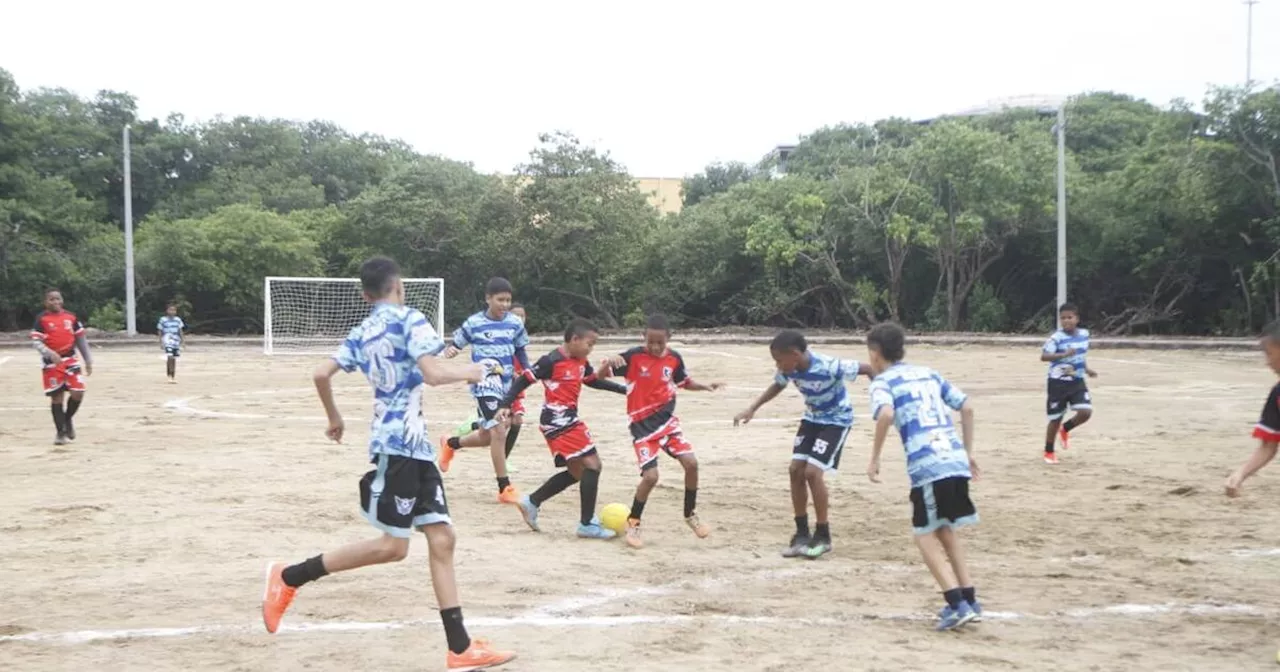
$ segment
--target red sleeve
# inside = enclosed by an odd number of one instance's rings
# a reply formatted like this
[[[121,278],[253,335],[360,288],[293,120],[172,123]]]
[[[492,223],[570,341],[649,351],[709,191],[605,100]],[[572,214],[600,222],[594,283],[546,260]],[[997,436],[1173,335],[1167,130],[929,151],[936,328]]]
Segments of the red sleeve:
[[[1276,385],[1271,391],[1264,406],[1261,416],[1252,433],[1253,437],[1265,442],[1280,443],[1280,385]]]

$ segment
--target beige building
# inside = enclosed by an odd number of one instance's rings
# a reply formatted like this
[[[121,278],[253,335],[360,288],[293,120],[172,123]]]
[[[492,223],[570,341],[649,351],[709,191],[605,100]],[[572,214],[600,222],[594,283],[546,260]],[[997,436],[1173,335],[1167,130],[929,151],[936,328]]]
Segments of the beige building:
[[[683,178],[645,177],[639,177],[635,179],[638,189],[647,196],[650,204],[664,214],[679,213],[682,207],[682,198],[681,194]]]

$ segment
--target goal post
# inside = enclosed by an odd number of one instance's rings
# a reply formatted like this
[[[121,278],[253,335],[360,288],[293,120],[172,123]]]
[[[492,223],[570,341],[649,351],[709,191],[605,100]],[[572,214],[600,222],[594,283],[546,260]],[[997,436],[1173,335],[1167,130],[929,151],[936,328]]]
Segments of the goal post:
[[[360,323],[369,313],[370,307],[364,299],[359,278],[291,277],[269,276],[264,280],[264,354],[269,355],[325,355],[333,353],[352,328]],[[422,311],[432,322],[437,332],[444,338],[443,311],[444,280],[440,278],[403,278],[406,305]]]

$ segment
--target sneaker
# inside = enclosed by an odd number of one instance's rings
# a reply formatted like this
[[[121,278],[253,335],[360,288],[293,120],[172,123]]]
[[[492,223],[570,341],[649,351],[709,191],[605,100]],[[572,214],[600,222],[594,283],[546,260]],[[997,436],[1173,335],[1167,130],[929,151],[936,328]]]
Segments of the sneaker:
[[[76,433],[72,421],[69,417],[65,422],[65,435],[68,441],[73,441],[76,439]]]
[[[625,534],[625,541],[629,547],[637,549],[643,547],[643,541],[640,534],[640,520],[633,518],[629,518],[627,522],[627,526]]]
[[[833,547],[832,541],[829,539],[814,538],[809,546],[804,550],[804,555],[810,559],[815,559],[832,551]]]
[[[711,532],[711,527],[701,523],[696,513],[686,518],[685,521],[688,526],[695,534],[699,538],[707,538]]]
[[[975,615],[970,621],[976,623],[982,621],[982,617],[983,609],[979,601],[976,600],[968,603],[968,605]],[[944,607],[943,609],[939,610],[938,615],[939,619],[943,617],[948,608],[949,607]]]
[[[602,526],[598,517],[594,517],[589,524],[579,524],[577,531],[577,536],[583,538],[607,540],[612,539],[617,536],[615,532]]]
[[[524,520],[530,529],[536,532],[540,532],[538,521],[538,516],[539,508],[534,504],[528,496],[524,496],[516,503]]]
[[[282,618],[296,595],[297,589],[286,585],[283,580],[282,572],[286,565],[280,562],[268,564],[266,576],[266,586],[262,603],[262,613],[264,625],[269,633],[277,632]]]
[[[514,486],[508,484],[498,495],[498,502],[505,504],[516,504],[520,502],[520,496]]]
[[[69,442],[64,432],[58,432],[54,441],[54,445],[65,445]]]
[[[1069,441],[1069,435],[1068,431],[1064,428],[1060,427],[1058,434],[1061,444],[1062,450],[1067,450],[1070,448]]]
[[[1050,452],[1045,452],[1043,459],[1046,464],[1055,465],[1060,464],[1056,453]]]
[[[811,544],[811,537],[804,535],[797,534],[792,537],[789,545],[782,553],[782,557],[790,558],[795,557],[801,557],[807,554],[807,550]]]
[[[491,649],[488,641],[481,639],[473,639],[467,650],[460,654],[449,651],[447,657],[447,669],[452,672],[466,672],[486,669],[502,665],[516,658],[516,654],[508,652],[502,652]]]
[[[439,457],[438,464],[439,468],[442,473],[446,473],[450,470],[451,463],[457,451],[448,444],[449,436],[441,436],[439,442]]]
[[[967,602],[961,602],[959,606],[954,608],[948,606],[943,608],[939,613],[939,620],[935,627],[936,631],[945,631],[955,629],[960,627],[974,619],[976,615]]]

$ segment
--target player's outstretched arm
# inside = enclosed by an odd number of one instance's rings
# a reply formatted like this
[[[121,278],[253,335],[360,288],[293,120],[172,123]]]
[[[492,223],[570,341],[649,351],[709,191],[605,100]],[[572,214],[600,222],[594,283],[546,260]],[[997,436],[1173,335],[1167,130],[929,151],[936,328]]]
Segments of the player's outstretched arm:
[[[876,425],[874,430],[872,451],[867,470],[867,475],[872,482],[880,482],[879,474],[882,450],[890,429],[894,424],[895,415],[893,405],[889,404],[880,407],[876,412]]]
[[[92,375],[93,363],[89,345],[86,338],[82,332],[75,337],[75,347],[79,352],[84,362],[84,370],[87,375]]]
[[[687,378],[682,386],[684,389],[694,391],[716,391],[724,387],[726,385],[721,382],[715,382],[706,384]]]
[[[591,388],[625,395],[628,389],[623,385],[614,381],[608,380],[602,380],[594,377],[584,381],[584,385]]]
[[[463,382],[470,383],[481,382],[487,373],[484,366],[478,363],[461,363],[447,362],[440,358],[433,355],[423,355],[417,359],[417,364],[426,384],[432,386],[439,386]]]
[[[981,478],[981,472],[974,454],[974,411],[970,402],[966,398],[959,410],[961,417],[962,443],[970,463],[970,469],[973,479]]]
[[[749,423],[759,408],[773,400],[785,389],[785,385],[779,383],[775,381],[745,410],[741,412],[734,417],[734,425],[744,424]]]
[[[336,442],[341,442],[344,430],[344,422],[335,400],[331,381],[332,377],[342,370],[337,361],[331,359],[319,365],[313,375],[313,381],[322,404],[325,410],[328,422],[327,437]]]
[[[1247,460],[1234,472],[1228,478],[1226,482],[1226,494],[1230,497],[1237,497],[1244,482],[1246,480],[1264,467],[1275,458],[1280,444],[1264,440],[1260,442]]]

